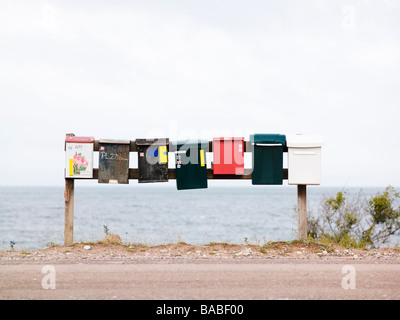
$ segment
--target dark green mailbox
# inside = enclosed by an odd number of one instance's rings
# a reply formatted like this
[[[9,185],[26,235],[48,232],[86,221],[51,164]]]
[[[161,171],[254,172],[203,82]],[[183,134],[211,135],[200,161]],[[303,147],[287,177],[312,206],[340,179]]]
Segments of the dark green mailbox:
[[[98,183],[125,184],[129,184],[129,160],[130,144],[130,140],[116,140],[104,139],[99,141],[99,160]]]
[[[164,138],[162,139],[136,139],[136,143],[138,154],[138,183],[155,182],[168,182],[168,151],[169,139]]]
[[[207,188],[207,176],[206,153],[209,145],[207,141],[191,140],[193,141],[179,141],[172,144],[172,148],[175,152],[176,180],[178,190],[191,189]]]
[[[283,185],[283,149],[286,145],[286,136],[279,134],[255,134],[250,136],[251,143],[253,144],[253,161],[252,184],[255,185]]]

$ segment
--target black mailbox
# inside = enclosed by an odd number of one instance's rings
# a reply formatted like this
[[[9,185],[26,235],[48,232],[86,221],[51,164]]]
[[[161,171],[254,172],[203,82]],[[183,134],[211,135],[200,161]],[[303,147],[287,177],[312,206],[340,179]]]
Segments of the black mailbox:
[[[138,154],[138,183],[155,182],[168,182],[168,152],[169,138],[163,138],[161,139],[136,139],[136,143]]]
[[[98,183],[124,184],[129,184],[129,162],[130,140],[113,140],[105,139],[99,141],[99,166]]]

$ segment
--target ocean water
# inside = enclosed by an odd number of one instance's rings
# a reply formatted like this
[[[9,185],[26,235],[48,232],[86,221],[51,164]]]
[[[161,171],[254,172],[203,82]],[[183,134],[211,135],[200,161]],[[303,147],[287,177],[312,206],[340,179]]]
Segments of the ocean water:
[[[110,232],[119,234],[124,243],[140,243],[152,245],[170,243],[181,241],[192,244],[206,244],[212,242],[242,243],[246,241],[262,244],[268,241],[289,241],[297,238],[297,214],[295,210],[297,203],[297,186],[253,186],[248,181],[241,185],[227,186],[218,185],[217,181],[212,181],[207,189],[177,191],[174,183],[115,185],[93,184],[89,186],[79,182],[75,184],[74,241],[98,241],[105,237],[104,225]],[[0,249],[5,250],[10,249],[10,241],[14,241],[17,249],[29,250],[43,248],[52,243],[62,245],[64,240],[64,187],[4,187],[0,188]],[[307,190],[308,210],[316,211],[323,196],[333,196],[344,188],[308,186]],[[364,195],[371,195],[385,188],[363,188]],[[345,188],[351,193],[358,193],[361,188]]]

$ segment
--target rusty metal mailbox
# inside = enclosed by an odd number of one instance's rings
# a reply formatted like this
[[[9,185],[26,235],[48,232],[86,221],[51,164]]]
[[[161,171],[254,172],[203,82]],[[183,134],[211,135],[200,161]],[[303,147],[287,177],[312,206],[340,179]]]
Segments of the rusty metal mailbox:
[[[163,138],[161,139],[136,139],[136,144],[138,152],[138,183],[157,182],[168,182],[168,152],[169,138]]]
[[[129,162],[130,140],[118,140],[104,139],[99,141],[99,168],[98,181],[99,183],[122,184],[129,184]]]

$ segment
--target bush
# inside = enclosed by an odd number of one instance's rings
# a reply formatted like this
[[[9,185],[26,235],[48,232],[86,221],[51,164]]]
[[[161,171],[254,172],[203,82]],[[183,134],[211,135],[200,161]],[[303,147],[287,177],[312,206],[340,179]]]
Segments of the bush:
[[[366,200],[361,190],[356,197],[348,199],[348,191],[337,192],[336,197],[323,198],[321,202],[320,209],[317,217],[309,215],[308,220],[308,235],[316,240],[333,242],[346,247],[379,247],[388,242],[391,236],[400,232],[400,207],[394,208],[400,198],[400,194],[392,187],[388,186],[383,193],[379,193]]]

